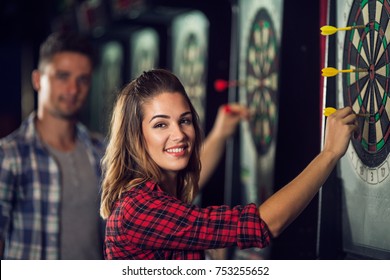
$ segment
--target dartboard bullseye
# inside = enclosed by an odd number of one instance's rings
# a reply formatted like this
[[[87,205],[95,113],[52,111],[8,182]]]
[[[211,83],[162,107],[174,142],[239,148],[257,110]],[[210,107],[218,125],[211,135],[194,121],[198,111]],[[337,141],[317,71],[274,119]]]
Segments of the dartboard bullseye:
[[[390,103],[389,99],[390,81],[390,8],[389,1],[354,1],[351,8],[347,24],[349,26],[364,25],[366,28],[348,30],[345,35],[343,55],[343,69],[360,68],[367,69],[367,72],[357,72],[344,75],[342,83],[344,104],[352,107],[356,113],[370,113],[372,116],[368,118],[359,118],[359,135],[351,140],[356,152],[363,164],[369,167],[377,167],[385,160],[390,150],[390,144],[389,140],[390,132]]]
[[[253,115],[250,122],[250,128],[255,146],[258,154],[263,155],[267,152],[275,136],[277,119],[277,105],[278,83],[278,56],[277,43],[275,31],[273,23],[266,9],[260,9],[256,15],[252,24],[248,44],[246,60],[246,77],[247,103]]]

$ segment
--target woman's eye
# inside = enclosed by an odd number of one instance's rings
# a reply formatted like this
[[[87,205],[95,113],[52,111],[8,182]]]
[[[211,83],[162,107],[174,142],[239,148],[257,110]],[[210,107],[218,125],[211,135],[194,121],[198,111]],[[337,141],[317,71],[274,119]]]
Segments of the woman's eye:
[[[192,120],[190,119],[182,119],[181,122],[183,124],[189,124],[187,125],[192,124]]]
[[[166,126],[164,123],[158,123],[154,125],[153,128],[162,128]]]

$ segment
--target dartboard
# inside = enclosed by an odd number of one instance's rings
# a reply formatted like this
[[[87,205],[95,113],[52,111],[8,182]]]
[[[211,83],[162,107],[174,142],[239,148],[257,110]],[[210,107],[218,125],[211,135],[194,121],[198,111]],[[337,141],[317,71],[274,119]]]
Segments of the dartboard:
[[[238,93],[240,103],[248,107],[251,114],[249,121],[240,123],[240,142],[239,146],[240,160],[240,188],[237,189],[239,201],[234,201],[236,195],[232,195],[234,203],[244,204],[251,203],[262,204],[274,191],[274,170],[277,136],[278,107],[279,47],[281,42],[284,0],[239,0],[238,27],[239,69],[238,77],[239,83]],[[241,259],[266,259],[270,257],[270,249],[257,250],[253,249],[235,250],[234,258]],[[233,184],[232,189],[236,189]]]
[[[387,157],[390,150],[390,144],[389,140],[390,132],[390,102],[389,98],[390,82],[390,52],[389,48],[390,40],[390,2],[386,0],[380,0],[376,1],[354,1],[351,7],[349,16],[347,26],[364,26],[364,28],[354,29],[345,33],[343,56],[343,69],[359,68],[368,70],[363,72],[356,72],[343,76],[343,94],[344,104],[351,106],[356,113],[367,113],[372,116],[365,118],[362,117],[358,119],[359,127],[358,135],[352,139],[352,143],[357,154],[363,164],[369,167],[378,167]]]
[[[340,159],[337,170],[340,177],[342,240],[344,251],[373,258],[390,258],[390,210],[389,206],[390,198],[390,148],[389,137],[390,129],[389,125],[390,109],[389,93],[390,87],[390,52],[389,48],[390,36],[390,11],[389,0],[337,0],[337,27],[353,26],[351,30],[337,33],[337,64],[339,69],[361,69],[361,70],[337,76],[336,99],[337,107],[351,106],[356,113],[368,114],[368,117],[358,117],[358,131],[352,137],[345,156]]]
[[[252,114],[250,125],[251,134],[258,154],[263,155],[267,152],[274,138],[275,134],[277,118],[278,71],[278,55],[276,35],[273,23],[269,14],[266,9],[260,9],[257,13],[252,23],[249,38],[246,57],[246,77],[247,103]]]
[[[179,66],[179,70],[178,74],[195,108],[199,115],[201,121],[203,124],[204,120],[205,94],[204,87],[205,59],[204,50],[201,45],[195,33],[191,33],[184,39],[184,44],[181,55],[181,62]]]

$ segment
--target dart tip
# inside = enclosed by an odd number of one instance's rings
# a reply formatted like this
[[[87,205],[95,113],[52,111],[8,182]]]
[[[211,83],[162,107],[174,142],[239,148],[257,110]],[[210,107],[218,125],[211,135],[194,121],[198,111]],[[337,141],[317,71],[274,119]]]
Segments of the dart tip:
[[[224,111],[226,114],[230,114],[232,112],[231,108],[228,104],[224,106]]]

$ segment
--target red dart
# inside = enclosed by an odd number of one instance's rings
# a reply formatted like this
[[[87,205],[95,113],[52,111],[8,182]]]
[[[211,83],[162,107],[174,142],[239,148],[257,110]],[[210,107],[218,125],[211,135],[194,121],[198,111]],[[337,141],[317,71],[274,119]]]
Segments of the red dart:
[[[232,111],[230,106],[229,105],[225,105],[224,108],[224,112],[227,114],[231,113]]]
[[[227,89],[229,85],[228,81],[221,79],[216,79],[214,83],[214,87],[216,91],[221,92]]]
[[[234,87],[239,86],[243,83],[241,82],[236,80],[226,81],[228,80],[218,79],[214,81],[214,87],[216,91],[221,92],[225,90],[229,87]]]

